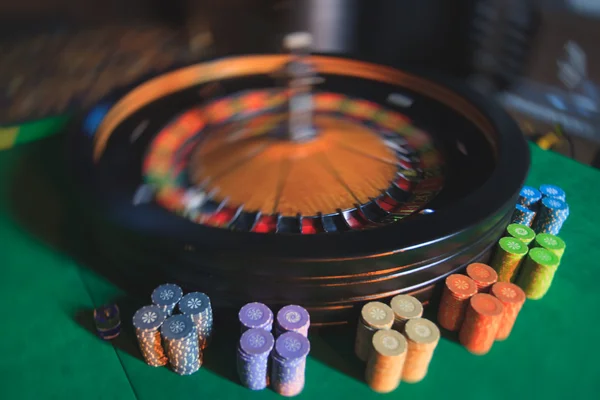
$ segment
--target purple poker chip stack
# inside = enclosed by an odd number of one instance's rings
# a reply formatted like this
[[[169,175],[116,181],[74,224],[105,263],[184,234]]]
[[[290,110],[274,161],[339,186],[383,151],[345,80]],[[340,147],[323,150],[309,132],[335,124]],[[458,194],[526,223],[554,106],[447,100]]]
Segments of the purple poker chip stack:
[[[305,375],[306,359],[310,349],[310,343],[308,339],[300,333],[294,332],[286,332],[277,338],[272,356],[271,385],[274,391],[284,396],[293,396],[297,395],[303,390],[305,382]]]
[[[173,284],[164,284],[157,287],[153,292],[151,296],[152,303],[160,307],[165,312],[167,316],[171,316],[175,307],[183,296],[183,292],[181,288],[177,285]]]
[[[256,302],[245,304],[242,308],[241,308],[238,315],[241,325],[242,333],[249,329],[262,329],[270,332],[272,330],[273,320],[273,313],[266,305]]]
[[[239,377],[242,384],[246,387],[252,390],[260,390],[265,389],[268,385],[268,371],[269,357],[274,346],[275,341],[271,333],[261,328],[252,328],[245,331],[240,338],[237,354],[237,368]]]
[[[277,320],[276,331],[277,337],[285,332],[296,332],[301,334],[304,336],[308,336],[308,331],[310,324],[310,316],[307,310],[300,306],[296,305],[288,305],[279,310],[277,314]]]

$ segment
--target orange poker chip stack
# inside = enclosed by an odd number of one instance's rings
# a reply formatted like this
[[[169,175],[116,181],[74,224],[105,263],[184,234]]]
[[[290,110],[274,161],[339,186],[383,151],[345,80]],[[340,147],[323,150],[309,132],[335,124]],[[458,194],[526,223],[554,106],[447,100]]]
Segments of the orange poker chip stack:
[[[474,354],[481,355],[486,354],[491,348],[494,342],[503,317],[504,307],[501,301],[489,294],[480,293],[475,295],[470,299],[465,316],[464,321],[459,333],[459,339],[461,344],[469,351]]]
[[[498,276],[495,270],[491,267],[485,264],[481,263],[472,263],[467,266],[466,271],[467,275],[474,281],[477,287],[479,293],[488,293],[492,285],[497,282]]]
[[[373,337],[371,350],[369,354],[365,376],[366,381],[370,388],[376,392],[381,393],[388,393],[396,389],[400,383],[407,352],[407,342],[403,335],[394,330],[378,330]]]
[[[491,289],[491,294],[501,301],[504,307],[504,311],[496,337],[496,340],[504,340],[509,337],[518,315],[526,299],[526,296],[523,290],[518,286],[514,284],[505,282],[498,282],[493,285]]]
[[[464,318],[468,302],[471,297],[477,293],[477,285],[472,279],[466,276],[458,274],[452,274],[446,278],[438,313],[438,322],[440,326],[450,331],[459,331]]]

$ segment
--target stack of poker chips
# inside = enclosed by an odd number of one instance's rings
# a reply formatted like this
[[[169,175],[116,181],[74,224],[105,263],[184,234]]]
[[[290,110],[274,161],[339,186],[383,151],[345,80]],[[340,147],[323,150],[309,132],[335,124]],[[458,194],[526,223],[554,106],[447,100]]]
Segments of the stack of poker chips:
[[[182,297],[178,304],[179,311],[184,315],[190,316],[195,325],[198,336],[198,342],[201,350],[202,349],[206,348],[209,343],[212,332],[213,324],[213,319],[211,303],[209,298],[206,294],[199,292],[191,292]]]
[[[401,380],[407,352],[408,346],[407,342],[403,335],[394,330],[380,330],[373,335],[372,342],[372,347],[368,358],[365,379],[370,388],[376,392],[381,393],[388,393],[396,389],[399,385]]]
[[[525,225],[512,223],[507,226],[506,230],[507,236],[515,238],[520,240],[528,246],[534,239],[536,235],[533,229]]]
[[[440,332],[437,326],[429,320],[421,318],[414,318],[407,322],[404,329],[404,334],[407,340],[408,348],[406,358],[402,372],[402,379],[406,382],[413,383],[421,381],[426,375],[435,349],[440,339]]]
[[[273,322],[273,313],[266,305],[256,302],[245,304],[239,311],[238,316],[241,325],[242,333],[249,329],[262,329],[269,332],[272,330]]]
[[[478,293],[470,299],[465,318],[459,333],[459,339],[461,344],[469,351],[474,354],[481,355],[488,353],[494,343],[503,317],[504,309],[502,302],[492,295],[483,293]]]
[[[357,330],[355,344],[355,353],[360,360],[366,362],[371,348],[372,338],[376,331],[384,329],[391,329],[394,322],[394,313],[392,309],[384,303],[378,302],[369,302],[363,306],[357,326]]]
[[[555,254],[560,260],[562,257],[566,248],[566,243],[559,237],[551,234],[541,233],[535,237],[533,244],[534,247],[540,247],[545,249]]]
[[[527,298],[534,299],[540,299],[546,294],[550,287],[556,271],[561,260],[555,254],[544,248],[537,247],[532,249],[524,263],[522,270],[516,282],[523,290],[526,294]]]
[[[404,326],[409,319],[422,317],[423,312],[423,307],[420,301],[414,297],[409,295],[398,295],[393,297],[390,303],[391,308],[394,314],[394,319],[393,328],[399,331],[403,331]]]
[[[542,199],[542,195],[540,191],[532,187],[528,186],[523,186],[520,191],[517,203],[529,209],[535,210],[536,204]]]
[[[241,336],[237,351],[237,368],[241,383],[246,387],[252,390],[260,390],[265,389],[268,385],[268,369],[269,357],[274,346],[275,341],[273,336],[268,330],[257,328],[252,328],[245,331]]]
[[[310,324],[310,316],[307,310],[300,306],[296,305],[287,305],[280,309],[276,318],[277,323],[275,328],[276,332],[276,337],[286,332],[296,332],[301,334],[306,337],[308,335],[308,331]]]
[[[536,212],[526,207],[521,204],[517,204],[514,211],[512,216],[511,223],[520,224],[530,227],[533,223],[536,215]]]
[[[166,365],[168,361],[163,348],[159,329],[163,324],[166,319],[166,315],[162,309],[155,305],[149,305],[141,308],[133,315],[133,324],[140,349],[145,361],[148,365],[157,367]]]
[[[534,222],[533,229],[538,233],[549,233],[555,235],[559,233],[564,223],[567,219],[569,215],[569,208],[566,202],[558,198],[544,197],[541,202],[540,206],[540,210]]]
[[[190,375],[197,371],[201,365],[201,356],[195,324],[189,316],[178,314],[180,315],[174,315],[166,319],[161,328],[161,333],[171,369],[179,375]]]
[[[543,197],[557,198],[558,199],[565,201],[566,199],[566,195],[565,191],[561,188],[555,185],[546,184],[542,184],[539,190]]]
[[[119,307],[115,304],[107,305],[94,309],[94,319],[97,333],[103,340],[110,340],[119,336],[121,324]]]
[[[183,293],[182,289],[178,286],[174,284],[163,284],[155,289],[151,295],[152,303],[162,308],[166,315],[171,316],[175,308],[175,307],[182,297]]]
[[[487,293],[493,284],[497,282],[498,276],[495,270],[489,266],[485,264],[481,263],[472,263],[467,266],[466,271],[467,276],[471,278],[475,283],[477,287],[477,291],[480,293]]]
[[[526,296],[522,289],[513,283],[499,282],[492,286],[490,294],[497,298],[502,303],[504,307],[503,313],[496,336],[496,340],[504,340],[509,337],[520,311],[526,300]]]
[[[478,288],[476,283],[470,278],[466,276],[458,274],[452,274],[446,278],[438,311],[438,322],[440,326],[450,331],[458,331],[463,321],[469,299],[477,293]]]
[[[528,251],[527,245],[520,240],[512,237],[505,237],[500,239],[490,262],[490,265],[495,269],[498,274],[498,281],[503,282],[511,282],[516,278],[522,261]]]
[[[303,390],[305,381],[305,375],[306,359],[310,349],[310,342],[305,336],[297,332],[285,332],[278,337],[275,343],[275,349],[272,353],[271,385],[274,391],[285,396],[294,396],[298,394]]]

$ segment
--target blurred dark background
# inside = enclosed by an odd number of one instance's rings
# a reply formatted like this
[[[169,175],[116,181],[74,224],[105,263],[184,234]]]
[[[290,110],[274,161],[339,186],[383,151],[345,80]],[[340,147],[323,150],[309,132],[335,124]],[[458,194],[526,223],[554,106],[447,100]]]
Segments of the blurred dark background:
[[[195,0],[89,0],[84,2],[72,0],[21,0],[0,3],[0,124],[8,125],[73,111],[90,105],[116,86],[129,83],[150,72],[158,72],[206,58],[233,54],[280,51],[281,38],[285,33],[296,30],[308,30],[314,34],[316,51],[344,54],[392,65],[410,64],[452,75],[498,98],[522,125],[526,134],[543,145],[589,164],[600,163],[597,148],[600,138],[599,86],[600,78],[600,53],[595,42],[600,36],[600,0]]]

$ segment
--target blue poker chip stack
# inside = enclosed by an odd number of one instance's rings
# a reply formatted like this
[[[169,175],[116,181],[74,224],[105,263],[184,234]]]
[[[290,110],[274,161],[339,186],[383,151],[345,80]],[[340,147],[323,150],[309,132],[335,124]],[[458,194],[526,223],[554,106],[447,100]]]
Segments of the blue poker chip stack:
[[[514,211],[512,216],[511,223],[526,225],[530,227],[532,224],[536,215],[536,212],[520,204],[517,204]]]
[[[542,199],[540,210],[538,216],[535,220],[533,229],[537,233],[546,233],[556,235],[558,235],[564,223],[567,219],[569,215],[569,208],[566,202],[557,198],[546,197]]]
[[[310,342],[306,337],[297,332],[285,332],[278,337],[275,344],[275,349],[272,353],[271,385],[274,391],[285,396],[293,396],[297,395],[303,390],[305,381],[305,375],[306,359],[310,349]]]
[[[183,293],[182,289],[178,285],[172,284],[163,284],[156,288],[151,295],[152,303],[162,308],[166,315],[171,316],[175,307],[182,297]]]
[[[200,349],[206,348],[209,344],[213,326],[213,316],[211,304],[209,297],[205,294],[200,292],[192,292],[183,296],[179,302],[178,307],[181,313],[190,317],[194,323],[196,327]]]
[[[245,305],[241,308],[238,314],[242,332],[247,331],[245,330],[256,328],[263,329],[270,332],[272,330],[274,318],[273,313],[266,305],[258,302],[253,302]]]
[[[528,186],[523,186],[519,194],[518,200],[517,202],[525,207],[530,209],[535,210],[537,204],[542,198],[542,194],[536,189],[532,187]]]
[[[545,184],[544,184],[540,186],[540,191],[543,197],[548,197],[557,198],[563,201],[566,201],[566,195],[565,191],[561,188],[555,185]]]
[[[268,386],[268,371],[269,357],[274,346],[275,341],[272,334],[264,329],[256,328],[245,330],[240,339],[237,354],[237,368],[239,377],[242,384],[246,387],[252,390],[262,390]]]
[[[166,319],[161,328],[161,333],[171,369],[179,375],[190,375],[197,371],[201,365],[201,355],[198,340],[198,336],[195,325],[190,317],[185,315],[174,315]]]
[[[168,361],[161,341],[161,337],[159,329],[166,319],[166,315],[162,309],[155,305],[150,305],[143,307],[136,312],[133,317],[133,325],[136,331],[136,335],[140,349],[146,363],[151,366],[162,366],[166,365]]]

